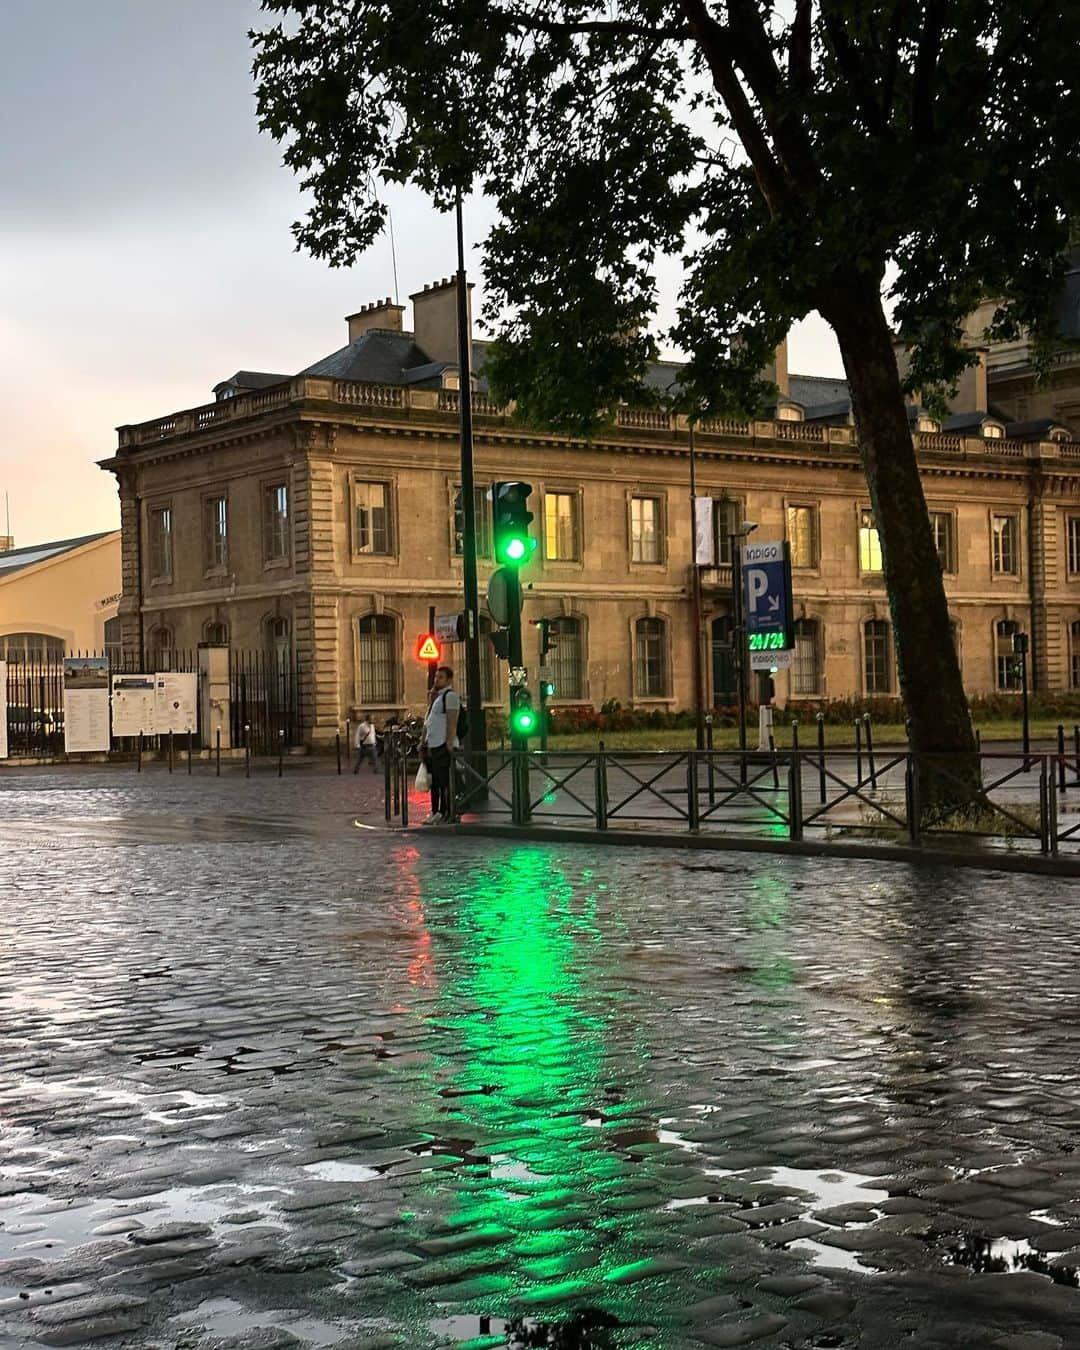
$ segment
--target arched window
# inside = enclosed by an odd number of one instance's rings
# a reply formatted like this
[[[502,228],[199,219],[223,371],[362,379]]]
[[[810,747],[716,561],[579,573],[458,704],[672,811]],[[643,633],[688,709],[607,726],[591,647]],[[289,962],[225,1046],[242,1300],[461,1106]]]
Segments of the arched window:
[[[735,670],[734,651],[734,624],[732,616],[724,615],[713,620],[711,627],[712,667],[712,691],[714,707],[729,707],[738,701],[738,688]]]
[[[1080,689],[1080,620],[1075,620],[1070,626],[1070,665],[1071,685],[1072,689]]]
[[[889,625],[885,620],[873,619],[867,621],[864,627],[865,690],[867,694],[888,694],[892,692],[892,663]]]
[[[150,666],[153,671],[169,671],[173,669],[174,661],[174,639],[172,630],[166,626],[159,626],[151,630],[149,635],[148,650]]]
[[[661,617],[644,617],[636,620],[634,628],[634,697],[643,699],[667,697],[669,692],[667,622]]]
[[[999,620],[995,626],[995,661],[996,683],[998,689],[1004,691],[1019,690],[1022,684],[1020,657],[1014,650],[1014,639],[1021,631],[1018,622],[1011,620]]]
[[[817,695],[822,691],[821,626],[817,619],[801,619],[796,621],[794,628],[795,641],[792,671],[792,692],[797,695]]]
[[[35,632],[21,632],[8,634],[0,638],[0,653],[4,659],[10,662],[51,662],[61,660],[65,653],[65,645],[62,639]]]
[[[383,706],[394,704],[397,698],[400,653],[395,621],[392,616],[370,614],[358,619],[358,656],[357,689],[359,703]]]
[[[115,616],[105,621],[103,633],[105,653],[111,667],[118,667],[122,661],[122,625],[119,617]]]
[[[204,626],[204,641],[209,644],[218,645],[228,645],[228,626],[224,622],[216,621],[209,621]]]
[[[583,700],[586,696],[585,635],[583,619],[569,616],[559,616],[550,620],[549,641],[554,645],[548,656],[548,663],[551,667],[555,698],[563,700]]]

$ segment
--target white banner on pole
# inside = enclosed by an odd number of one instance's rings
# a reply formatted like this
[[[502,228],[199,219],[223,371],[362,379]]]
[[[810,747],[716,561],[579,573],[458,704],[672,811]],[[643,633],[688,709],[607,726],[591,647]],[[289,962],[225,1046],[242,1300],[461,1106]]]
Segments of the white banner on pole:
[[[790,669],[792,665],[792,659],[793,653],[791,649],[780,649],[776,650],[750,651],[750,666],[751,670]]]
[[[155,676],[150,673],[116,675],[112,676],[112,710],[113,734],[118,737],[131,737],[155,734]]]
[[[7,695],[7,661],[0,661],[0,758],[8,759]]]
[[[695,563],[700,566],[716,566],[716,535],[714,525],[714,498],[697,496],[694,505]]]
[[[155,675],[155,727],[157,735],[193,733],[197,732],[197,673],[160,672]]]
[[[109,666],[107,658],[64,658],[64,709],[65,749],[67,753],[106,752],[110,749],[110,729]]]

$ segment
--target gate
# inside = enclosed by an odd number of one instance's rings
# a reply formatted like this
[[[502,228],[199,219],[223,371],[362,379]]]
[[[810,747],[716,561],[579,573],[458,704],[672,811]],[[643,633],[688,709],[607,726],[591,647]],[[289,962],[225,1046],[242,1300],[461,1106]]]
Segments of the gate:
[[[247,746],[252,754],[277,754],[282,745],[293,746],[303,744],[304,725],[301,706],[300,664],[291,653],[230,650],[230,730],[232,746]]]

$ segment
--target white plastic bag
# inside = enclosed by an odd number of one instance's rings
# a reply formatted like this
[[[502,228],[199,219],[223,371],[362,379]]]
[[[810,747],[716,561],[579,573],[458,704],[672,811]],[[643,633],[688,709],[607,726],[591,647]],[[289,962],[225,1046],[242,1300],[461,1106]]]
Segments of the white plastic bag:
[[[423,793],[429,792],[431,788],[431,777],[430,772],[426,763],[421,762],[416,774],[415,783],[416,790]]]

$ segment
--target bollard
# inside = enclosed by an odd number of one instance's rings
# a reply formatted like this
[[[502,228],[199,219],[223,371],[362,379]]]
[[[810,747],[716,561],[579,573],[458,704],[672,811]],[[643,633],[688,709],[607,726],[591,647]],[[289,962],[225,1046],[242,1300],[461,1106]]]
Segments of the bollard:
[[[187,735],[187,770],[189,776],[192,771],[192,733],[189,728]]]
[[[692,833],[697,833],[700,828],[698,790],[698,776],[697,753],[694,749],[687,752],[687,768],[686,772],[687,788],[687,818],[688,830]]]
[[[394,739],[392,733],[386,736],[384,743],[383,764],[384,786],[384,811],[386,823],[390,823],[392,818],[391,807],[391,765],[394,755]]]
[[[797,753],[800,749],[799,732],[800,725],[798,719],[792,719],[791,724],[792,750]]]
[[[1063,724],[1058,724],[1057,731],[1058,747],[1058,788],[1061,793],[1065,793],[1067,790],[1065,756],[1065,730]]]
[[[221,731],[219,727],[215,734],[215,748],[216,770],[216,776],[220,778],[221,772]]]
[[[772,767],[773,790],[779,792],[779,779],[775,740],[771,730],[768,739],[769,752],[771,757]]]
[[[803,837],[802,774],[801,759],[797,744],[797,723],[793,723],[793,731],[795,735],[795,744],[789,765],[788,788],[789,812],[789,836],[792,841],[800,841]]]
[[[1080,724],[1075,724],[1073,736],[1074,744],[1074,756],[1075,782],[1080,785]]]
[[[861,787],[863,779],[862,766],[862,726],[861,721],[857,718],[854,723],[855,737],[856,773],[856,786]]]
[[[335,739],[336,747],[336,762],[337,774],[340,776],[342,772],[341,737],[340,733],[336,733]]]
[[[137,772],[141,773],[142,767],[143,733],[140,731],[137,738]]]
[[[596,822],[596,829],[601,830],[607,829],[607,768],[604,741],[599,741],[595,770],[595,785],[594,789]]]
[[[250,730],[250,724],[245,723],[243,728],[244,736],[245,766],[245,777],[250,779],[250,740],[249,736]]]
[[[707,772],[708,794],[710,807],[715,804],[715,773],[714,750],[714,726],[712,714],[707,714],[706,719],[706,745],[708,752]]]
[[[827,797],[827,792],[825,762],[826,746],[825,740],[824,715],[820,712],[816,715],[819,764],[819,785],[820,803],[825,804]]]
[[[278,778],[281,779],[283,775],[283,759],[285,734],[284,729],[279,729],[278,736],[279,745],[278,764]]]
[[[171,729],[168,736],[168,770],[170,774],[173,772],[174,762],[174,735]]]
[[[920,842],[920,809],[916,757],[909,753],[905,769],[905,795],[909,838],[912,845],[918,846]]]
[[[872,734],[872,721],[868,712],[864,717],[867,756],[868,760],[869,776],[872,790],[877,790],[876,770]]]

